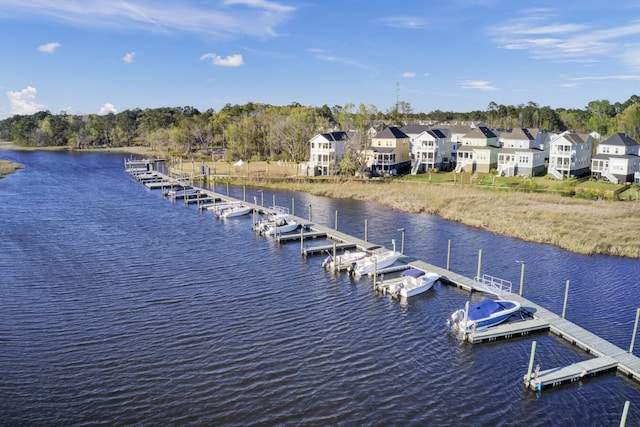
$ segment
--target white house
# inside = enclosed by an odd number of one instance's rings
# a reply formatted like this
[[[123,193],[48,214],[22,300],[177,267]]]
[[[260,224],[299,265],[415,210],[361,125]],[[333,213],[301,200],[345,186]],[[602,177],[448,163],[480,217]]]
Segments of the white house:
[[[582,136],[574,132],[566,131],[551,138],[549,143],[550,147],[549,156],[548,175],[553,178],[562,179],[572,177],[581,177],[589,174],[591,163],[593,144],[593,138],[589,135]]]
[[[498,153],[497,170],[499,176],[532,176],[543,175],[546,171],[546,156],[544,151],[540,150],[533,131],[526,128],[521,128],[502,132],[498,138],[499,144],[502,147]]]
[[[596,179],[606,179],[613,183],[619,183],[634,182],[634,176],[636,172],[640,172],[640,144],[626,134],[621,133],[617,133],[598,144],[596,154],[591,161],[591,176]]]
[[[347,133],[343,131],[334,132],[319,134],[315,135],[310,141],[310,160],[308,164],[309,175],[315,176],[318,175],[331,175],[339,173],[339,162],[347,151],[349,139]]]
[[[443,131],[436,129],[424,131],[413,139],[414,155],[414,163],[412,169],[412,174],[416,174],[419,170],[423,172],[429,169],[437,169],[444,170],[448,169],[451,159],[452,145],[448,130]]]

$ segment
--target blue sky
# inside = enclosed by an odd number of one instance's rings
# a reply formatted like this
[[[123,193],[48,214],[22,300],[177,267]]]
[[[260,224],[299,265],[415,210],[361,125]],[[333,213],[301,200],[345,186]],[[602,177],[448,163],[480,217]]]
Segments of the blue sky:
[[[598,1],[428,0],[397,1],[361,0],[131,0],[127,1],[75,0],[0,0],[0,118],[44,110],[74,114],[118,112],[128,109],[185,106],[218,110],[226,104],[258,102],[284,106],[293,102],[311,106],[369,103],[386,112],[398,100],[409,102],[416,112],[486,110],[490,102],[514,106],[531,101],[554,108],[583,108],[592,100],[626,101],[631,95],[640,94],[640,3],[635,0]]]

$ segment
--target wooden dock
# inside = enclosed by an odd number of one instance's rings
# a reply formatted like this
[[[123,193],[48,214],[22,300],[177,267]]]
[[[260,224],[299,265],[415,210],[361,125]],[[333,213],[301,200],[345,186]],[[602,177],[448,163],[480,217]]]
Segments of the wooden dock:
[[[527,336],[534,333],[550,332],[567,342],[582,349],[595,357],[568,366],[538,370],[529,378],[525,377],[525,386],[533,390],[538,390],[596,375],[603,372],[616,371],[640,383],[640,358],[618,347],[577,325],[517,294],[509,293],[497,293],[496,298],[518,301],[521,305],[522,318],[516,321],[510,321],[494,327],[469,332],[462,338],[471,343],[479,343]],[[382,247],[331,228],[316,224],[299,217],[294,217],[300,222],[303,232],[294,232],[276,236],[277,241],[282,242],[320,238],[325,238],[336,243],[307,247],[300,250],[304,256],[333,252],[356,248],[362,251],[371,252]],[[440,275],[440,282],[471,292],[487,292],[479,286],[479,281],[461,275],[451,271],[408,256],[402,256],[398,262],[408,267],[434,272]],[[125,161],[125,168],[134,177],[139,176],[141,181],[150,188],[187,188],[179,180],[150,170],[148,165],[141,161],[131,161],[130,165]],[[257,213],[271,213],[272,209],[218,194],[210,190],[196,189],[198,202],[203,198],[222,203],[242,203],[253,208]]]

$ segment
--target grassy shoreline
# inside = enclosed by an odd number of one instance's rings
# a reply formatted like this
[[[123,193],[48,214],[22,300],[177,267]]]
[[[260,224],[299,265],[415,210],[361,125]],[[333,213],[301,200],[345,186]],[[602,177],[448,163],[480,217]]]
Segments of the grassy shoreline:
[[[523,193],[512,193],[469,187],[390,181],[375,184],[356,181],[337,183],[319,183],[291,181],[269,182],[253,183],[264,187],[298,191],[335,198],[347,198],[374,202],[393,209],[407,212],[435,214],[446,220],[459,222],[468,226],[535,243],[549,244],[577,253],[591,255],[609,255],[640,258],[640,241],[637,230],[640,230],[640,203],[628,202],[595,201],[565,197],[551,194]],[[250,185],[250,180],[244,183]]]
[[[577,253],[591,255],[609,255],[636,258],[640,258],[640,203],[603,200],[590,200],[547,193],[504,191],[471,185],[458,185],[392,180],[378,182],[351,180],[332,182],[290,179],[297,174],[296,165],[290,163],[270,162],[251,162],[244,167],[234,167],[231,162],[206,162],[211,171],[223,175],[220,179],[234,184],[304,192],[328,197],[370,201],[400,211],[438,215],[445,220],[458,222],[468,226],[535,243],[549,244]],[[90,150],[95,151],[129,153],[142,156],[154,156],[142,147],[125,147],[116,149]],[[185,161],[177,167],[188,174],[196,171],[200,162]],[[23,149],[2,143],[0,149]]]

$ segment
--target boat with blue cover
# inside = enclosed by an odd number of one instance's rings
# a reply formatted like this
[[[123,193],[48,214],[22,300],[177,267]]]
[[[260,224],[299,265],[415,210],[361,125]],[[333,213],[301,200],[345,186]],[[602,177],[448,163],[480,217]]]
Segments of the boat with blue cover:
[[[486,299],[470,307],[468,313],[466,326],[464,323],[465,313],[465,309],[456,310],[451,316],[449,323],[455,328],[461,331],[466,331],[489,327],[497,325],[507,320],[512,315],[520,311],[520,303],[516,301]]]

